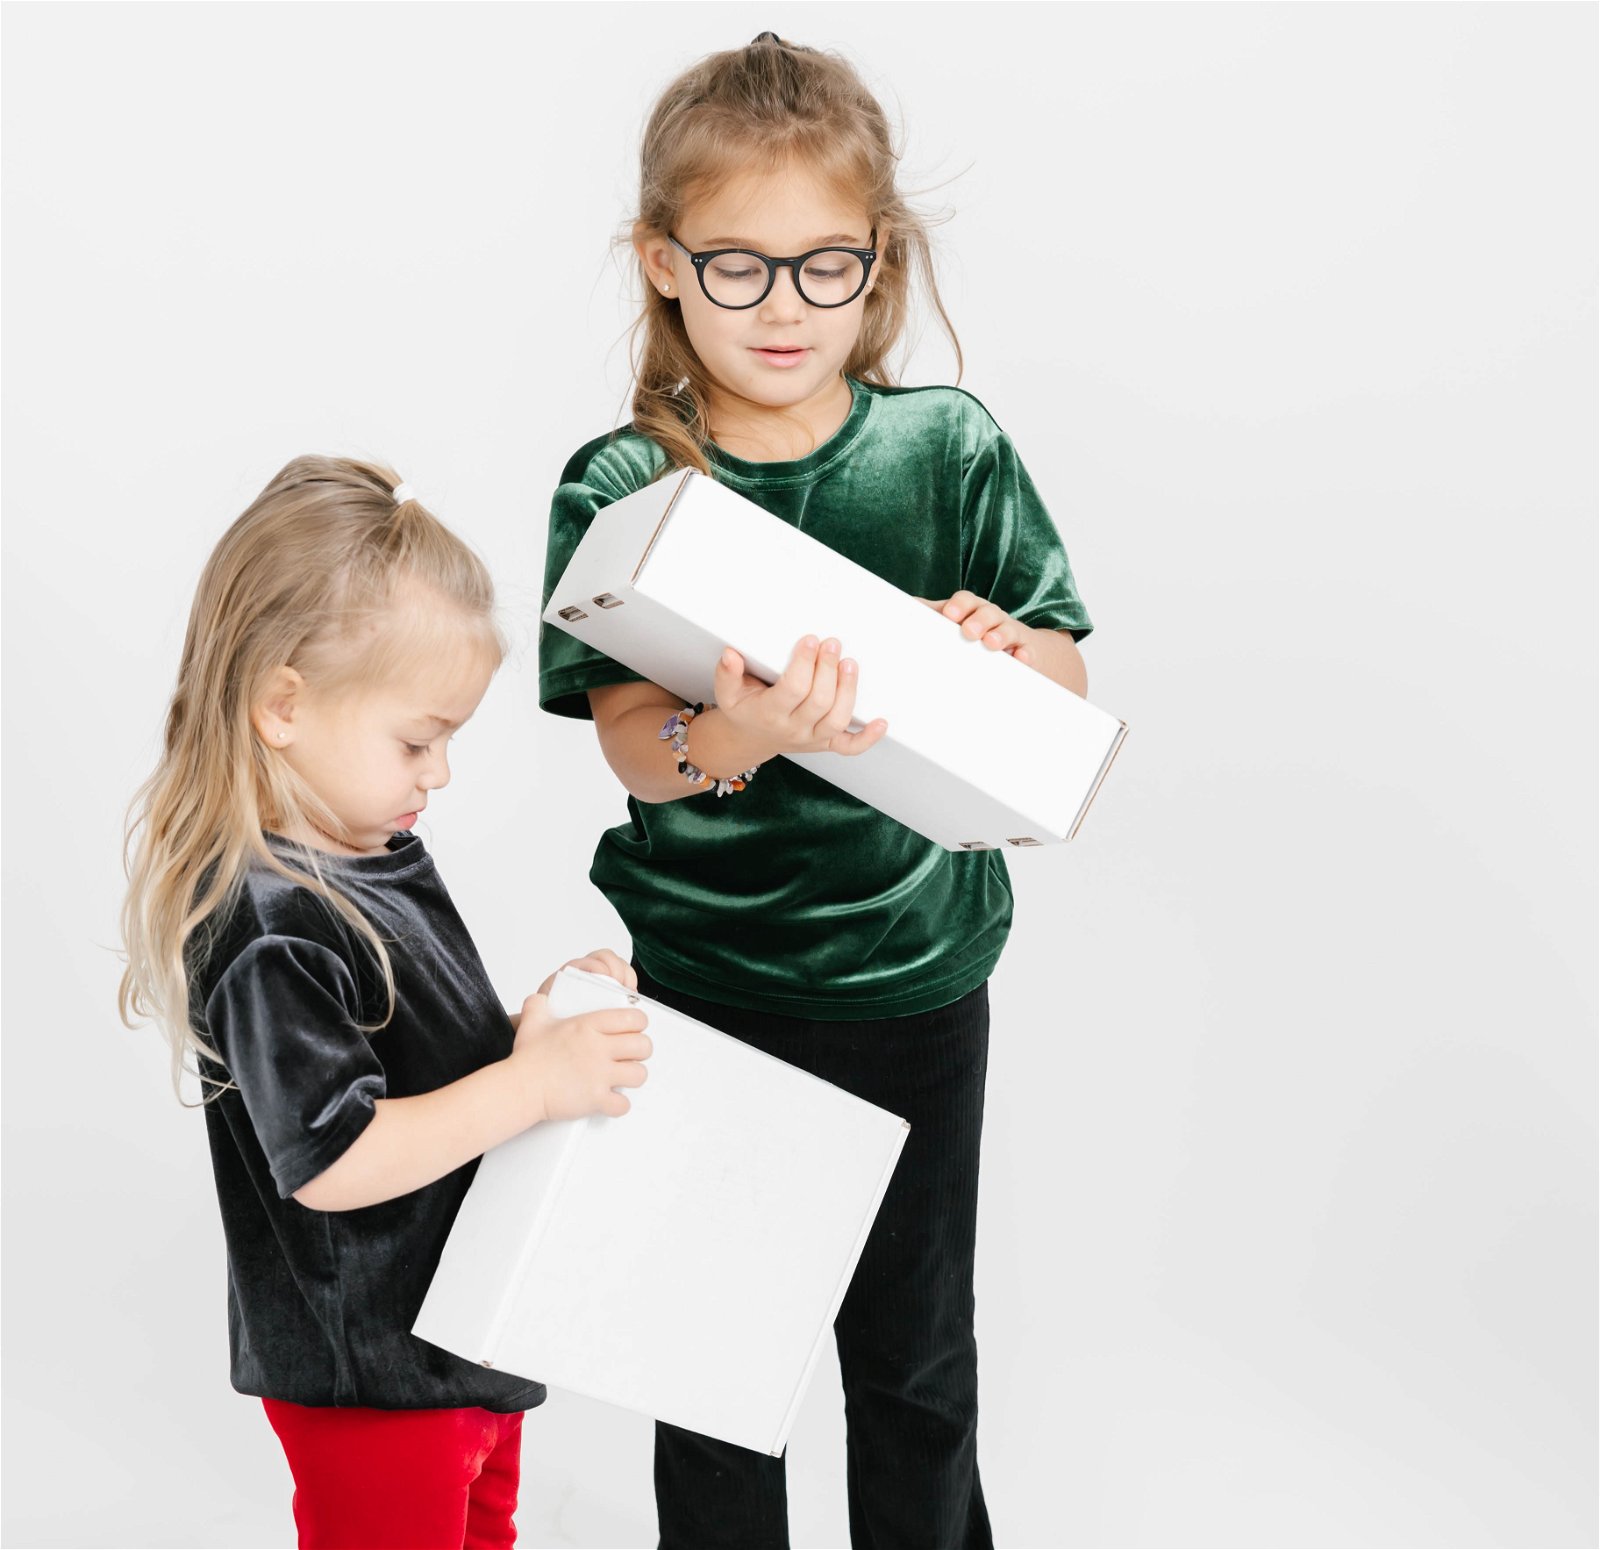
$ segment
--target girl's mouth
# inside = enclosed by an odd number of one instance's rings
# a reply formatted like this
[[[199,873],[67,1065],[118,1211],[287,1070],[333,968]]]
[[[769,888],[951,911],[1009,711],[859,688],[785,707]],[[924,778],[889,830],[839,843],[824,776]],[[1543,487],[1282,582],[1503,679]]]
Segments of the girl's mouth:
[[[772,366],[783,368],[796,366],[808,356],[809,350],[805,347],[752,347],[752,352]]]

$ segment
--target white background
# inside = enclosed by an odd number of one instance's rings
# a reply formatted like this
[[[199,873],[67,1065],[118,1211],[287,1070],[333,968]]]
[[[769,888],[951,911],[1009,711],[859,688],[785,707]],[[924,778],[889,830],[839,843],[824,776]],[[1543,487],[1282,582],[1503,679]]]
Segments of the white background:
[[[630,277],[607,250],[631,207],[637,136],[654,93],[684,64],[766,29],[847,52],[908,128],[907,180],[956,212],[939,236],[970,387],[1012,434],[1062,528],[1097,630],[1085,645],[1092,698],[1130,722],[1128,744],[1073,845],[1012,858],[1019,924],[997,977],[977,1264],[984,1481],[1000,1545],[1574,1545],[1595,1543],[1595,909],[1596,9],[1592,6],[15,5],[5,11],[6,1539],[13,1546],[290,1544],[288,1471],[256,1404],[228,1389],[223,1254],[200,1117],[174,1105],[157,1034],[121,1030],[113,1008],[121,809],[152,762],[193,583],[213,541],[282,462],[308,449],[383,456],[490,560],[522,644],[465,734],[427,836],[509,1004],[567,955],[623,938],[585,874],[597,835],[624,807],[587,729],[537,712],[532,641],[548,496],[566,457],[622,411]],[[649,1421],[558,1393],[527,1423],[522,1544],[620,1547],[654,1543]],[[844,1543],[843,1424],[835,1367],[823,1365],[789,1447],[795,1546]],[[907,380],[948,380],[951,358],[930,330]]]

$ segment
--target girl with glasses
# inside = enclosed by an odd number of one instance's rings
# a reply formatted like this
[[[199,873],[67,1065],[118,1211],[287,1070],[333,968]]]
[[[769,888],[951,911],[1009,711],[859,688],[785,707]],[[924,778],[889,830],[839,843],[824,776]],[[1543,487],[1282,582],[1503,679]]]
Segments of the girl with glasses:
[[[977,1376],[972,1289],[979,1150],[988,1031],[987,981],[1010,929],[1012,898],[1000,852],[950,853],[779,756],[800,751],[856,757],[885,735],[882,720],[849,730],[860,675],[847,641],[807,636],[770,688],[729,648],[716,663],[715,704],[698,710],[557,629],[540,637],[540,704],[557,714],[593,718],[604,757],[628,793],[628,820],[601,836],[591,875],[631,930],[641,991],[909,1119],[908,1139],[835,1324],[848,1428],[848,1507],[856,1546],[981,1549],[992,1543],[976,1458]],[[846,62],[767,35],[689,68],[659,98],[645,130],[634,242],[645,299],[637,327],[632,425],[586,444],[567,464],[550,513],[545,602],[597,510],[675,469],[696,468],[937,608],[971,640],[1005,651],[1082,695],[1087,677],[1075,643],[1091,631],[1064,547],[1009,439],[974,397],[951,387],[898,387],[891,364],[919,281],[955,343],[934,282],[926,225],[896,187],[897,159],[885,113]],[[785,1462],[658,1423],[654,1474],[663,1550],[787,1546]]]

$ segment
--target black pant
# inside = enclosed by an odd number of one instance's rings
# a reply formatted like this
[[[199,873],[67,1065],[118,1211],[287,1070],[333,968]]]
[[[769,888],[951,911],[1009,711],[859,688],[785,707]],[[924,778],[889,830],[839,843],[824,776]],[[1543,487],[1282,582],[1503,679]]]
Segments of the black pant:
[[[911,1017],[833,1023],[745,1011],[662,988],[636,963],[642,993],[907,1119],[910,1131],[834,1326],[845,1397],[849,1518],[853,1550],[991,1550],[992,1540],[976,1459],[977,1379],[972,1290],[979,1157],[989,1020],[986,984],[951,1005]],[[659,1422],[656,1428],[655,1483],[662,1550],[788,1550],[785,1461]]]

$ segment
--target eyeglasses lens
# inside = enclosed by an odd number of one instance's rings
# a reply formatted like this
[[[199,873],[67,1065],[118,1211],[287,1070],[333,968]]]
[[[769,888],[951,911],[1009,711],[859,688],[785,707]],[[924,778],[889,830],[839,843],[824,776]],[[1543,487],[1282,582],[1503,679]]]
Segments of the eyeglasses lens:
[[[820,306],[840,305],[852,299],[864,284],[864,266],[859,256],[843,250],[827,250],[811,254],[799,268],[796,285],[804,301]],[[729,252],[707,261],[702,270],[708,295],[721,305],[737,308],[754,304],[767,287],[768,275],[766,265],[753,255]]]

